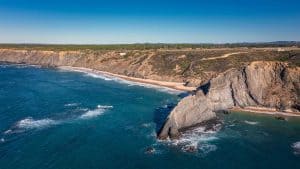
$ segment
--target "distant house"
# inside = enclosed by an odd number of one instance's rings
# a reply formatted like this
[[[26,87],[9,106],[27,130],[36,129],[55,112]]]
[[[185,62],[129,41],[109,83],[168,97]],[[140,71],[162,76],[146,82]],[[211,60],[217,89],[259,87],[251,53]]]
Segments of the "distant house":
[[[278,52],[283,51],[284,51],[286,50],[282,48],[278,48],[277,50]]]
[[[119,53],[120,56],[124,56],[128,53]]]

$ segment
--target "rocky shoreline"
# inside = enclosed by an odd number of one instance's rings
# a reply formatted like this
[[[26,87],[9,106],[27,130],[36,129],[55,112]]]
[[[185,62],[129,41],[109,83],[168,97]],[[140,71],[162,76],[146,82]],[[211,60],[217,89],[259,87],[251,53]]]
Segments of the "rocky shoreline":
[[[263,107],[263,109],[256,110],[256,112],[270,112],[270,108],[274,109],[271,114],[275,114],[298,115],[300,110],[299,90],[300,88],[300,68],[289,68],[287,64],[280,62],[254,62],[241,69],[233,69],[225,72],[210,80],[207,84],[200,86],[198,91],[191,95],[182,99],[175,108],[171,112],[162,128],[158,134],[158,139],[175,138],[179,136],[182,129],[191,127],[209,120],[216,118],[216,112],[221,111],[226,111],[231,109],[238,108],[241,110],[252,110],[250,109],[243,109],[250,106]]]

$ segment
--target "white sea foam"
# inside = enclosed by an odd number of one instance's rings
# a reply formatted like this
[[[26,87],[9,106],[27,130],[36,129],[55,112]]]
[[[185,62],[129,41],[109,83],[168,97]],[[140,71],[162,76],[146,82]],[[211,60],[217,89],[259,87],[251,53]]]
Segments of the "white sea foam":
[[[212,142],[219,139],[216,135],[219,129],[220,129],[220,125],[218,123],[214,128],[213,130],[206,130],[205,127],[198,127],[192,130],[186,132],[182,134],[182,135],[179,139],[173,140],[168,140],[167,142],[172,145],[177,146],[183,151],[188,152],[198,152],[202,154],[204,154],[208,153],[217,149],[217,145],[212,144]]]
[[[80,105],[77,103],[69,103],[64,105],[66,107],[72,107]]]
[[[102,105],[98,105],[96,109],[91,110],[86,108],[79,108],[80,112],[84,112],[82,115],[75,117],[57,120],[52,120],[54,119],[48,118],[40,119],[36,120],[31,117],[28,117],[17,122],[9,129],[2,133],[5,134],[5,135],[19,133],[29,130],[34,129],[40,129],[48,127],[55,125],[64,123],[71,122],[77,119],[89,119],[95,117],[96,117],[102,114],[108,109],[110,109],[114,107],[112,106]],[[75,103],[69,103],[71,104],[67,104],[64,106],[75,106]]]
[[[32,119],[34,118],[29,117],[24,119],[23,119],[17,122],[15,127],[21,129],[34,129],[48,127],[48,126],[58,124],[58,122],[54,120],[48,118],[37,120]]]
[[[5,131],[4,134],[9,134],[13,131],[10,129],[9,129]]]
[[[294,152],[294,154],[299,155],[300,155],[300,141],[293,143],[291,147],[293,148]]]
[[[143,123],[142,126],[146,128],[150,127],[152,124],[150,123]]]
[[[249,121],[245,120],[244,122],[247,124],[253,125],[257,125],[259,123],[255,121]]]
[[[201,152],[205,155],[213,151],[216,151],[217,150],[217,146],[212,144],[201,144],[201,146],[199,148]]]
[[[96,109],[92,110],[89,110],[80,116],[81,119],[89,119],[95,117],[96,117],[103,114],[107,108],[108,109],[113,108],[113,106],[99,105],[98,105]]]
[[[107,105],[97,105],[97,108],[102,109],[109,109],[113,108],[113,106]]]
[[[40,65],[36,65],[24,64],[0,64],[0,67],[3,68],[13,67],[16,68],[25,68],[30,67],[41,68],[41,66]]]
[[[2,142],[5,142],[5,140],[6,139],[2,138],[1,137],[0,142],[4,143]]]
[[[95,78],[99,78],[107,81],[111,81],[114,80],[110,77],[104,75],[94,74],[96,73],[92,73],[82,72],[85,73],[86,76],[89,76]]]
[[[129,86],[139,86],[147,88],[152,88],[158,90],[162,92],[166,92],[172,94],[179,94],[183,92],[183,91],[178,90],[169,88],[167,87],[155,85],[138,82],[134,82],[110,75],[105,74],[95,70],[84,68],[63,67],[62,67],[60,67],[61,70],[65,70],[79,72],[83,73],[87,76],[89,76],[95,78],[99,78],[108,81],[114,81],[119,83],[126,84]]]

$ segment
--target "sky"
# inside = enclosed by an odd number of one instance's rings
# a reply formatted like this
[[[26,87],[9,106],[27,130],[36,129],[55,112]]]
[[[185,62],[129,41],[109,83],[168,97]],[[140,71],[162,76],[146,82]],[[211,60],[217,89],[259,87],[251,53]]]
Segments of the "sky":
[[[0,43],[36,43],[71,44],[100,44],[133,43],[225,43],[248,42],[293,41],[300,41],[300,0],[294,0],[204,0],[206,1],[198,0],[150,0],[76,0],[0,0]]]

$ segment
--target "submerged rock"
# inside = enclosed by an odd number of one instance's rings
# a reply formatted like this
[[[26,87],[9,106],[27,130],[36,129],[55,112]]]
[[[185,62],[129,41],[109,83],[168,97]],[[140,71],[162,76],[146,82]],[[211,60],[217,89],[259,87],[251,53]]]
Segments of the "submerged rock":
[[[197,152],[197,147],[195,146],[187,146],[182,149],[186,152],[190,152],[191,153]]]
[[[145,152],[147,154],[153,154],[155,151],[156,150],[152,147],[148,147]]]
[[[289,68],[287,64],[280,62],[252,62],[251,64],[240,69],[231,69],[210,80],[207,84],[200,86],[198,91],[193,94],[182,99],[169,115],[164,125],[158,134],[158,139],[175,138],[180,135],[180,129],[187,128],[206,121],[216,118],[216,112],[226,110],[234,107],[257,106],[274,108],[281,111],[289,110],[298,111],[295,107],[299,107],[300,103],[299,95],[300,91],[300,68]]]
[[[280,116],[276,116],[275,119],[283,121],[287,120],[285,118],[285,117]]]

